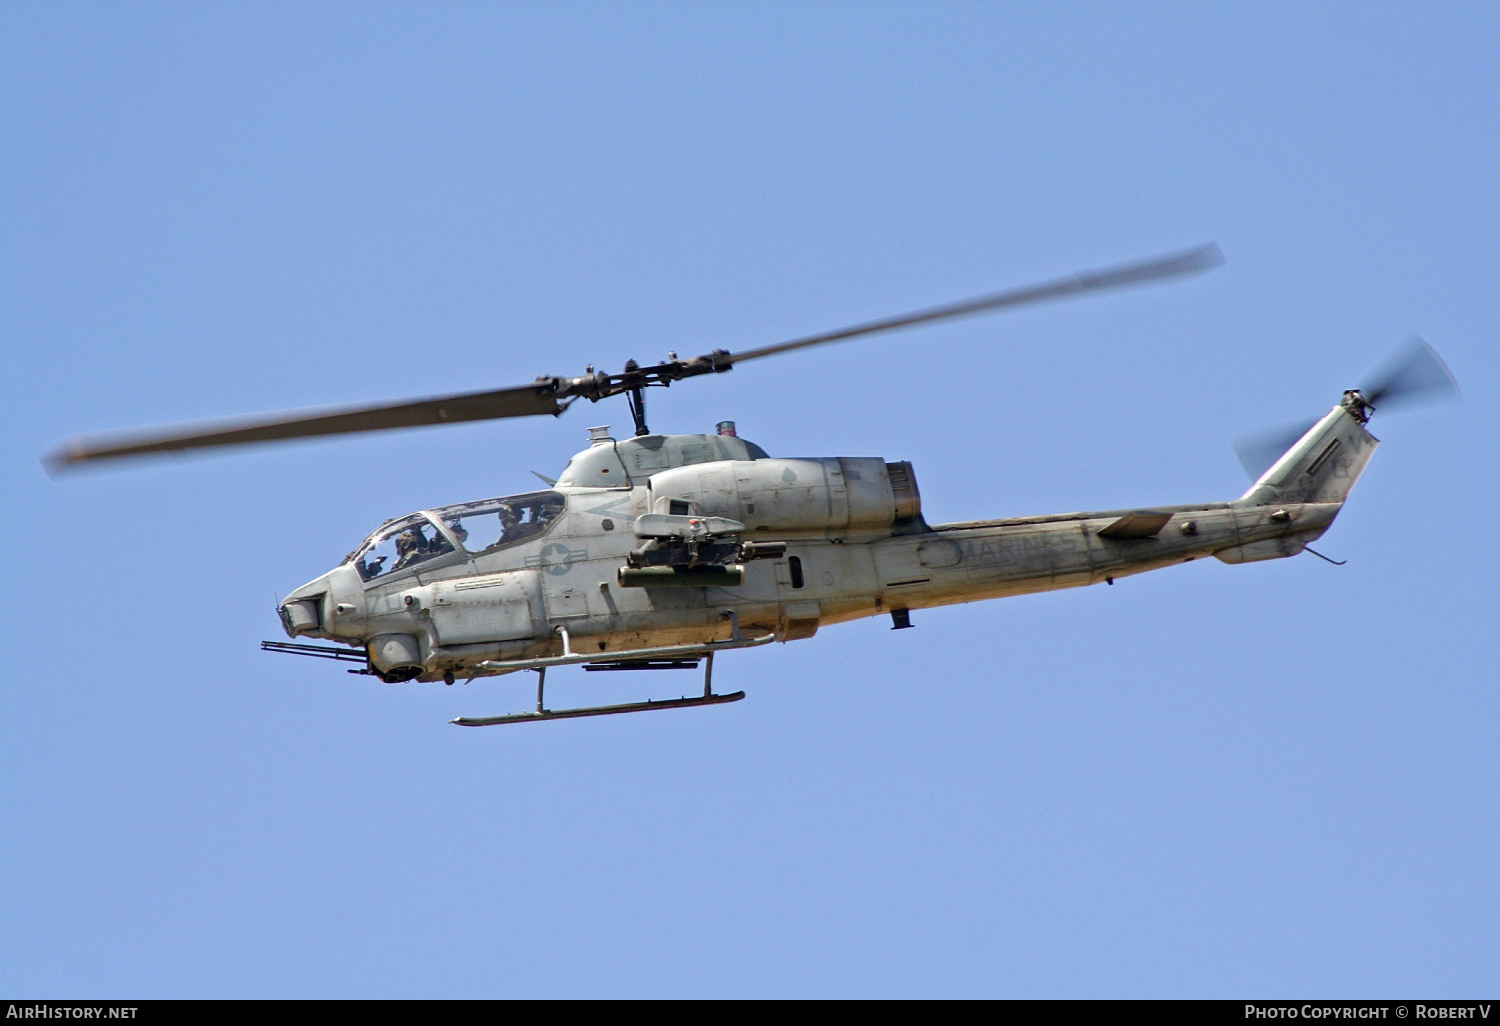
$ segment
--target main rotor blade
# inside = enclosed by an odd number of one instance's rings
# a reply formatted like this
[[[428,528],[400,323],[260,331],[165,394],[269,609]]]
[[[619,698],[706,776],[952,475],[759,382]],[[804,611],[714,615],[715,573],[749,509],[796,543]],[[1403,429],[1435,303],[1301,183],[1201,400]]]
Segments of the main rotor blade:
[[[857,337],[942,320],[1093,292],[1162,280],[1205,271],[1223,264],[1222,253],[1216,244],[1212,243],[1183,252],[1096,271],[1080,272],[1071,276],[1034,285],[1009,290],[776,344],[734,353],[720,359],[730,364]]]
[[[197,426],[193,429],[129,436],[99,436],[72,441],[46,458],[49,471],[71,468],[86,462],[251,443],[491,419],[559,413],[564,408],[551,393],[541,394],[535,386],[522,387],[359,407],[266,419]]]
[[[560,399],[586,398],[592,401],[623,393],[638,395],[642,388],[729,369],[737,362],[940,320],[1191,274],[1216,266],[1224,261],[1217,245],[1210,244],[1192,250],[989,295],[734,354],[719,350],[698,358],[642,368],[630,361],[621,374],[590,373],[578,378],[540,377],[531,386],[209,425],[135,435],[93,437],[72,441],[43,460],[52,472],[104,460],[280,440],[502,418],[560,413],[566,406]]]

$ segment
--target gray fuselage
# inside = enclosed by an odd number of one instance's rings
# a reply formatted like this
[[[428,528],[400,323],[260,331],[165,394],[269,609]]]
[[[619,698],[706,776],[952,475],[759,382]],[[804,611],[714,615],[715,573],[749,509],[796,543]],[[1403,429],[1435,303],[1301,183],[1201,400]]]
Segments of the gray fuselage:
[[[909,466],[872,459],[775,460],[742,439],[703,435],[652,436],[624,441],[602,439],[576,457],[551,491],[520,498],[549,503],[549,519],[519,541],[469,553],[464,518],[504,500],[426,511],[406,521],[425,522],[435,555],[369,579],[357,556],[291,594],[281,606],[287,632],[365,646],[375,670],[426,681],[508,672],[483,664],[557,656],[566,630],[573,652],[612,656],[637,650],[726,640],[732,632],[731,610],[745,634],[773,634],[782,642],[810,637],[822,626],[875,615],[1098,583],[1211,555],[1231,564],[1295,555],[1328,528],[1377,443],[1355,412],[1336,406],[1245,494],[1232,502],[927,525]],[[619,571],[641,540],[631,529],[637,517],[670,509],[739,521],[748,540],[785,542],[785,555],[745,562],[742,583],[733,587],[621,587]]]

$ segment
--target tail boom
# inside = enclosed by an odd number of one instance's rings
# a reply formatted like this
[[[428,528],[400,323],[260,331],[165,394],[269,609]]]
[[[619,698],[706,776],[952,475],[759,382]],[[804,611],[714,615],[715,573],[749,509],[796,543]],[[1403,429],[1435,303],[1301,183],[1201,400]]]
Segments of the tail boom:
[[[1341,508],[1341,503],[1291,503],[1250,506],[1223,502],[1142,510],[1123,510],[941,525],[929,533],[891,538],[873,545],[875,569],[880,583],[880,602],[874,610],[921,608],[1112,582],[1118,578],[1212,556],[1231,564],[1295,555],[1324,533]],[[823,623],[871,615],[864,601],[851,597],[848,609],[835,611],[838,602],[823,602]],[[1130,518],[1162,525],[1151,534],[1142,537],[1110,530]]]
[[[1379,442],[1365,430],[1366,404],[1347,398],[1306,431],[1241,498],[1230,502],[942,524],[928,532],[881,539],[870,546],[878,588],[873,608],[867,593],[819,596],[819,618],[825,625],[888,611],[906,615],[901,611],[1089,585],[1211,556],[1229,565],[1296,556],[1329,529]]]

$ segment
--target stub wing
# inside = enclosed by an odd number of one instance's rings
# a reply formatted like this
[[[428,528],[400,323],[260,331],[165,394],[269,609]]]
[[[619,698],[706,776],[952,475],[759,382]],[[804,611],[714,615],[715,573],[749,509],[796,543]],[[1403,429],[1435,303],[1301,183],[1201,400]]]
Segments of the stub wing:
[[[1131,512],[1121,517],[1097,532],[1099,537],[1118,539],[1142,539],[1152,537],[1160,533],[1174,514],[1170,511],[1165,512],[1145,510]]]

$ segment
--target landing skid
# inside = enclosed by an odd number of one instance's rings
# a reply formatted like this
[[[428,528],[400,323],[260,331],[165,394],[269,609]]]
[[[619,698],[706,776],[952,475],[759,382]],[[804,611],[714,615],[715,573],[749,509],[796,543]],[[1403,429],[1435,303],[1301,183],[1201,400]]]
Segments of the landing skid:
[[[625,662],[603,663],[588,663],[583,666],[584,670],[590,672],[688,669],[697,669],[699,662],[698,658],[682,659],[636,660]]]
[[[739,691],[728,694],[715,694],[699,697],[664,700],[571,709],[534,711],[490,717],[463,717],[452,719],[451,723],[462,726],[475,727],[544,720],[597,716],[712,705],[739,701],[745,697],[745,692]]]
[[[543,720],[587,717],[713,705],[739,701],[746,696],[743,691],[726,694],[714,694],[712,688],[714,649],[710,646],[697,646],[705,664],[703,694],[699,697],[657,700],[602,706],[553,710],[545,709],[544,690],[547,663],[530,667],[539,674],[535,710],[489,717],[459,717],[448,722],[459,726],[477,727]],[[637,649],[636,658],[630,658],[631,653],[622,653],[617,664],[589,666],[585,669],[678,669],[697,665],[681,659],[659,661],[664,665],[650,666],[651,660],[642,660]],[[736,621],[732,624],[734,641],[723,644],[727,647],[743,647],[747,641],[751,644],[762,643],[757,639],[742,639]],[[567,637],[564,633],[564,650],[568,651]]]

